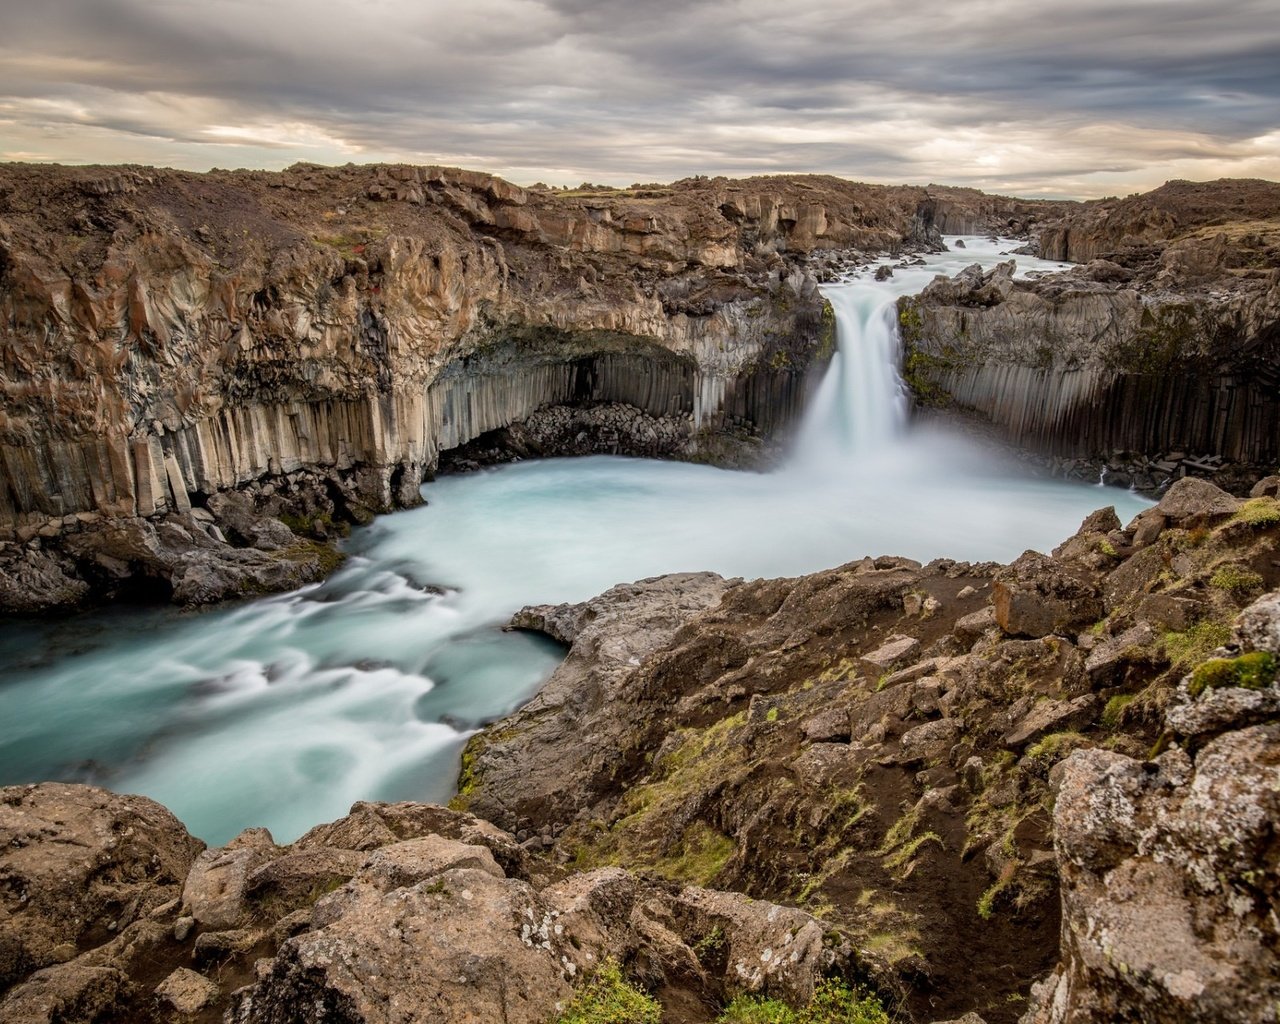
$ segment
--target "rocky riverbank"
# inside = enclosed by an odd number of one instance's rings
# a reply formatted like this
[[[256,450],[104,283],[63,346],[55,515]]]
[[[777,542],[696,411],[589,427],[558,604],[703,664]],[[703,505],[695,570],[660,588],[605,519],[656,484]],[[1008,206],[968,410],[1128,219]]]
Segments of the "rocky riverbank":
[[[286,847],[253,828],[218,850],[204,850],[163,807],[89,787],[49,784],[0,790],[0,1018],[33,1022],[146,1021],[553,1021],[587,978],[621,972],[662,1004],[667,1024],[711,1022],[735,993],[754,992],[800,1006],[827,975],[869,987],[900,1020],[930,1021],[976,1011],[985,1021],[1270,1021],[1278,996],[1276,834],[1279,810],[1280,506],[1267,488],[1244,502],[1200,480],[1183,480],[1127,527],[1104,508],[1050,555],[1028,552],[1009,566],[872,558],[798,579],[747,582],[691,573],[623,585],[580,605],[528,608],[512,622],[568,644],[565,662],[530,705],[477,736],[467,748],[455,807],[365,804]]]

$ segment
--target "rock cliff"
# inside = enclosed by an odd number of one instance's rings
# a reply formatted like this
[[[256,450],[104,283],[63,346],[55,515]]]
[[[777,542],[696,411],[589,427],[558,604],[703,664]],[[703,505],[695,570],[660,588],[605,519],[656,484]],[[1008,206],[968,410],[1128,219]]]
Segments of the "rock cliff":
[[[1065,460],[1090,459],[1093,478],[1106,469],[1122,483],[1153,489],[1184,471],[1216,473],[1226,484],[1246,489],[1280,459],[1280,187],[1262,181],[1174,182],[1143,196],[1078,205],[1061,218],[1037,225],[1039,255],[1082,263],[1070,272],[1033,281],[1012,281],[1008,266],[983,274],[973,269],[900,302],[908,379],[926,404],[952,403],[988,417],[1013,442]]]
[[[295,583],[315,575],[310,548],[259,545],[250,565],[216,545],[237,541],[221,517],[203,518],[210,496],[253,484],[259,512],[303,524],[299,540],[324,541],[331,524],[417,501],[417,487],[445,452],[548,409],[572,407],[588,418],[555,436],[590,435],[597,450],[652,452],[649,436],[662,436],[661,454],[736,462],[788,424],[802,404],[808,368],[831,354],[834,325],[803,257],[833,251],[879,252],[936,243],[940,226],[1020,224],[1054,208],[957,190],[867,186],[827,177],[695,180],[623,190],[526,190],[487,175],[436,167],[388,166],[190,174],[164,170],[7,165],[0,169],[0,350],[0,540],[22,546],[0,551],[0,592],[9,608],[64,603],[138,576],[179,599],[273,586],[272,574]],[[139,543],[123,547],[101,529],[126,522]],[[596,410],[612,408],[627,429],[601,427]]]

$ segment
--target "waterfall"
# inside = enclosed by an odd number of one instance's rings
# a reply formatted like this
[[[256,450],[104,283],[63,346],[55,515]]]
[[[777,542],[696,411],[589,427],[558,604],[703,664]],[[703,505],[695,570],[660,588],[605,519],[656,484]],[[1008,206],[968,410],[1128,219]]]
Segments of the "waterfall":
[[[875,451],[902,433],[909,415],[909,397],[898,371],[900,348],[894,304],[899,290],[866,281],[829,287],[823,292],[835,311],[837,326],[837,350],[801,427],[802,452],[820,448],[825,456],[851,457]]]

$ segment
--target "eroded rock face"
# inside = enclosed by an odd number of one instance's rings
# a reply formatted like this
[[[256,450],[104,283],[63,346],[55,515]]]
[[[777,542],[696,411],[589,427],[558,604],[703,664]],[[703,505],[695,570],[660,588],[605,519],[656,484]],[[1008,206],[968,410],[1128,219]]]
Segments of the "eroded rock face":
[[[1057,632],[1073,633],[1099,619],[1103,609],[1101,595],[1095,582],[1076,568],[1029,550],[997,576],[993,586],[993,601],[996,622],[1005,632],[1037,639]]]
[[[1262,181],[1221,181],[1209,183],[1172,182],[1146,195],[1077,205],[1059,221],[1038,226],[1040,256],[1085,264],[1036,281],[1012,281],[1007,264],[984,273],[977,268],[933,283],[920,296],[899,302],[909,379],[923,400],[979,412],[1016,443],[1054,457],[1059,471],[1154,491],[1184,473],[1211,475],[1243,494],[1280,459],[1280,407],[1275,400],[1276,326],[1280,319],[1280,186]]]
[[[615,587],[596,598],[579,604],[525,608],[514,617],[513,626],[541,631],[572,646],[566,658],[532,701],[519,712],[512,731],[521,735],[518,744],[483,735],[467,747],[459,793],[474,813],[516,830],[535,818],[542,823],[568,822],[620,770],[620,733],[633,731],[636,721],[615,722],[601,710],[618,700],[620,687],[630,684],[634,667],[669,644],[680,628],[705,609],[715,606],[732,583],[712,573],[668,575]],[[643,694],[631,694],[627,703],[633,715],[644,702]],[[486,786],[472,789],[470,779],[485,778]],[[543,752],[556,750],[555,763],[548,761]]]
[[[174,816],[156,802],[141,797],[121,796],[94,787],[49,783],[33,786],[7,787],[0,790],[0,991],[13,985],[37,969],[74,959],[85,945],[108,938],[179,895],[188,870],[203,844],[190,836]]]
[[[1035,988],[1025,1024],[1113,1021],[1119,1019],[1237,1022],[1273,1021],[1280,996],[1280,928],[1275,913],[1280,884],[1275,857],[1275,822],[1280,819],[1280,689],[1273,680],[1259,689],[1210,687],[1194,697],[1185,686],[1167,718],[1177,733],[1198,741],[1189,751],[1176,747],[1147,762],[1100,750],[1079,751],[1063,764],[1054,815],[1063,904],[1063,959],[1057,971]],[[1250,606],[1239,618],[1237,634],[1245,650],[1280,655],[1280,607],[1273,593]]]
[[[637,202],[624,194],[579,198],[524,191],[490,176],[439,168],[296,168],[283,174],[128,173],[135,187],[99,193],[96,171],[9,165],[0,194],[5,223],[0,299],[14,335],[3,372],[26,379],[7,411],[1,516],[41,511],[145,515],[268,473],[288,473],[305,463],[364,471],[369,494],[389,504],[393,468],[422,471],[438,451],[520,418],[542,405],[578,398],[631,401],[626,365],[660,371],[647,387],[660,412],[691,412],[700,424],[736,407],[731,380],[765,353],[765,337],[782,329],[803,348],[817,346],[822,307],[813,282],[779,253],[832,248],[888,249],[930,232],[912,220],[925,190],[885,190],[835,180],[692,183]],[[82,244],[64,253],[75,214],[88,203],[96,214],[74,230]],[[34,385],[47,371],[71,385],[55,391]],[[580,360],[606,390],[600,394],[574,367]],[[452,401],[467,388],[479,400],[454,411]],[[71,344],[85,347],[74,367],[60,354]],[[694,387],[698,375],[717,378],[717,386]]]

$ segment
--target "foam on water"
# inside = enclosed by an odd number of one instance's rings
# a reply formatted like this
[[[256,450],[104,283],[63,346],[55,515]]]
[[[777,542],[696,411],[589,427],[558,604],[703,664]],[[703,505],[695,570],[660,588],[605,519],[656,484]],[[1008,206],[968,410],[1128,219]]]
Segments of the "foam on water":
[[[584,599],[616,583],[672,571],[707,570],[746,577],[796,575],[874,554],[1006,560],[1029,547],[1053,547],[1096,507],[1113,503],[1126,519],[1145,504],[1127,493],[1030,477],[957,437],[935,431],[904,431],[909,403],[900,380],[892,302],[898,294],[919,291],[934,274],[999,259],[999,246],[970,238],[967,245],[878,284],[863,276],[826,290],[837,312],[840,348],[798,434],[797,453],[776,473],[740,473],[693,465],[604,457],[524,463],[437,481],[423,488],[430,505],[384,517],[351,538],[349,563],[322,585],[212,612],[112,610],[58,622],[11,624],[0,633],[0,784],[53,778],[89,781],[161,799],[207,842],[220,843],[249,825],[267,825],[281,842],[342,813],[357,799],[445,800],[452,792],[460,747],[469,732],[527,700],[562,654],[540,637],[500,632],[499,625],[523,604]],[[1023,269],[1055,268],[1019,258]]]

